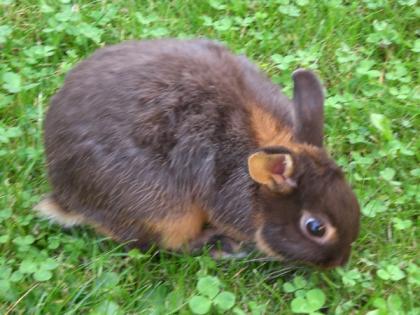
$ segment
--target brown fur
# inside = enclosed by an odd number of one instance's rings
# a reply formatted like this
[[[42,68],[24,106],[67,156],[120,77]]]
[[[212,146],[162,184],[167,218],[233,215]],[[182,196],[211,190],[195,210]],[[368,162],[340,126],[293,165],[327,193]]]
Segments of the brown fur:
[[[135,241],[131,245],[144,249],[156,244],[168,249],[178,249],[203,237],[203,226],[207,224],[224,234],[225,238],[253,242],[264,251],[293,260],[300,260],[321,265],[342,264],[347,260],[351,244],[358,234],[359,212],[357,201],[342,173],[323,148],[323,95],[321,83],[311,71],[299,70],[293,74],[294,96],[292,101],[282,94],[279,88],[244,56],[236,56],[220,44],[205,40],[166,40],[132,41],[102,48],[70,71],[63,86],[52,99],[45,121],[45,148],[49,180],[53,191],[51,198],[59,210],[51,216],[63,224],[75,223],[68,218],[79,218],[121,242]],[[254,182],[247,164],[249,157],[261,151],[267,158],[286,155],[293,160],[293,171],[281,174],[282,164],[276,164],[272,176],[276,184],[271,186],[257,176]],[[320,244],[304,234],[298,224],[304,210],[315,217],[324,218],[337,230],[337,242]]]

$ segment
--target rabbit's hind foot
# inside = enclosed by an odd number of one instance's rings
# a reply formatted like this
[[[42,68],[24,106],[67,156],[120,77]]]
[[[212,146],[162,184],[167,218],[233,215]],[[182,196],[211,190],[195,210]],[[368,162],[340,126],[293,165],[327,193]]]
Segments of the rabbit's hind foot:
[[[50,196],[47,197],[40,201],[34,208],[40,215],[50,220],[63,226],[68,228],[73,226],[82,224],[84,221],[83,215],[66,211]]]

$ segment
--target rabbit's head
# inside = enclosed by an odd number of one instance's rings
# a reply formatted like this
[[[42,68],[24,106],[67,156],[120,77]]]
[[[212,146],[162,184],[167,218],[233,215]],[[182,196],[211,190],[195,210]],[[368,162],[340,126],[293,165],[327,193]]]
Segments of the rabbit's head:
[[[345,264],[349,257],[352,244],[357,237],[359,231],[360,209],[355,195],[345,179],[341,170],[323,149],[323,108],[324,98],[321,84],[313,73],[303,70],[298,70],[293,74],[294,84],[294,141],[283,146],[270,146],[261,148],[249,156],[248,161],[249,174],[258,185],[259,210],[256,216],[257,231],[255,237],[258,248],[267,254],[289,260],[306,262],[325,267],[333,267]]]

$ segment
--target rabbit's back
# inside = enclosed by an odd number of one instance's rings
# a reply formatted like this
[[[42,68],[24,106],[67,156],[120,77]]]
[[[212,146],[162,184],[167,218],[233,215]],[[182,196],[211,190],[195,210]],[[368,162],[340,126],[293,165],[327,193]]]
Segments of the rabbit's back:
[[[237,174],[243,163],[253,144],[246,105],[250,100],[250,91],[244,79],[242,62],[220,45],[207,41],[184,41],[181,45],[177,41],[167,40],[159,42],[129,42],[101,49],[90,58],[82,62],[68,74],[63,87],[53,98],[45,123],[45,140],[49,174],[55,197],[64,209],[81,212],[95,221],[102,220],[103,215],[107,216],[106,220],[115,220],[119,217],[157,217],[183,211],[187,204],[215,200],[218,191]]]

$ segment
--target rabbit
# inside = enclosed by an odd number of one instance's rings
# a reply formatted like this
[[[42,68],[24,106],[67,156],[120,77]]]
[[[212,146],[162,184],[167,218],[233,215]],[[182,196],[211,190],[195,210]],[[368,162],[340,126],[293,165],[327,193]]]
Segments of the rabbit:
[[[36,207],[41,214],[67,227],[83,224],[93,226],[98,232],[143,250],[153,246],[172,251],[191,251],[217,240],[226,240],[226,247],[232,250],[241,242],[253,244],[263,255],[277,259],[329,268],[343,265],[348,261],[352,244],[358,236],[360,213],[358,201],[342,172],[323,147],[323,87],[315,74],[308,70],[298,69],[291,75],[294,82],[293,101],[289,100],[274,83],[244,56],[232,54],[222,43],[204,39],[180,40],[174,38],[125,42],[101,48],[69,72],[61,89],[52,97],[44,125],[44,137],[48,176],[53,192]]]

